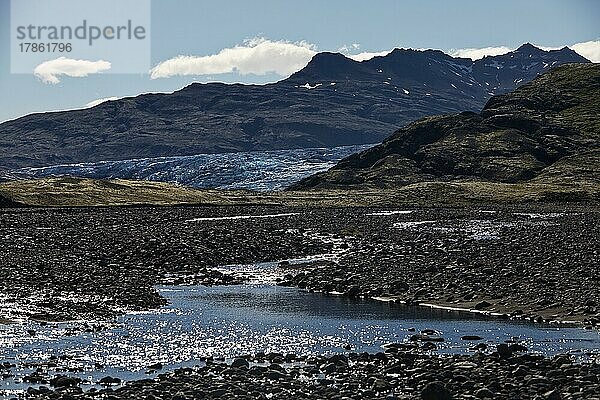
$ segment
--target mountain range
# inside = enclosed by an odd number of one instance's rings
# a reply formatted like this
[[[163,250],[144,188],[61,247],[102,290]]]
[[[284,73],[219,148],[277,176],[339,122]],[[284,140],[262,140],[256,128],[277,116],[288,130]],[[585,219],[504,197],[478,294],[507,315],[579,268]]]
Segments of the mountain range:
[[[440,51],[396,49],[387,55],[360,62],[335,53],[318,53],[305,68],[280,82],[264,85],[250,85],[210,83],[206,84],[195,83],[171,94],[146,94],[103,103],[89,109],[33,114],[0,124],[0,170],[63,164],[155,157],[281,149],[325,147],[360,144],[379,143],[398,128],[425,116],[466,111],[478,112],[492,96],[509,92],[556,66],[567,63],[586,63],[590,61],[567,48],[547,52],[526,43],[515,51],[499,56],[490,56],[476,61],[452,57]]]
[[[511,93],[491,97],[480,113],[468,111],[457,114],[427,117],[398,130],[381,144],[345,158],[328,171],[309,177],[294,185],[292,189],[327,188],[399,188],[425,182],[479,182],[545,184],[560,186],[576,186],[581,193],[589,188],[598,197],[600,182],[600,64],[568,64],[553,69]]]

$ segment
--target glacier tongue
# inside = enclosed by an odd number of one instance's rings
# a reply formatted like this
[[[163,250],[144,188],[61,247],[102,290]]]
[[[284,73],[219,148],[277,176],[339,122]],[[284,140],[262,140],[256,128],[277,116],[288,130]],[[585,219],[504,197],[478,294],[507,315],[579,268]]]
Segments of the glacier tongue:
[[[26,168],[10,171],[1,176],[7,179],[25,179],[64,176],[68,176],[98,179],[131,179],[170,182],[198,188],[243,189],[262,191],[281,190],[293,183],[312,174],[329,169],[341,159],[351,154],[364,150],[373,145],[357,145],[326,148],[300,149],[212,154],[203,154],[191,156],[151,158],[51,166],[38,168]]]

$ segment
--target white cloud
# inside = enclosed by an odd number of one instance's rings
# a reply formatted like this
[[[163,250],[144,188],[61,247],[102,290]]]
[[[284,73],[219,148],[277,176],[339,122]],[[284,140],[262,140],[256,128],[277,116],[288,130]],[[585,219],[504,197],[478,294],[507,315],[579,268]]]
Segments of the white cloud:
[[[454,57],[469,58],[475,60],[483,58],[486,56],[493,56],[505,54],[513,50],[514,49],[504,46],[499,46],[495,47],[475,48],[451,49],[449,52],[450,55]]]
[[[47,61],[40,64],[34,69],[34,75],[39,78],[42,82],[49,84],[56,84],[60,82],[59,76],[64,75],[72,77],[86,77],[86,76],[108,70],[111,68],[111,63],[103,60],[94,61],[70,59],[63,57],[61,57],[56,59]]]
[[[353,60],[361,62],[362,61],[366,61],[371,59],[377,56],[384,56],[392,52],[392,50],[383,51],[375,52],[363,52],[355,54],[351,54],[351,52],[358,51],[362,46],[358,43],[353,43],[350,45],[344,45],[337,50],[347,57]]]
[[[591,41],[578,43],[568,47],[572,49],[589,60],[595,63],[600,63],[600,39],[595,41]]]
[[[109,97],[97,99],[87,103],[88,104],[85,104],[84,108],[89,108],[94,107],[100,104],[108,101],[112,101],[120,99],[121,98],[117,97],[113,96],[114,97]]]
[[[198,76],[222,74],[236,72],[242,75],[254,74],[259,75],[265,75],[269,73],[275,73],[281,76],[287,76],[305,67],[316,53],[315,46],[306,42],[273,41],[263,38],[255,38],[246,41],[243,45],[223,49],[217,54],[205,56],[180,56],[161,62],[150,71],[151,78],[155,79],[181,75],[194,75]]]
[[[347,57],[352,59],[356,61],[364,61],[369,60],[377,56],[385,56],[392,52],[392,50],[386,50],[388,51],[374,52],[364,52],[352,55],[350,54],[346,54]]]
[[[345,44],[338,49],[338,52],[345,54],[349,53],[351,51],[355,51],[360,49],[361,47],[362,46],[358,43],[353,43],[350,45]]]

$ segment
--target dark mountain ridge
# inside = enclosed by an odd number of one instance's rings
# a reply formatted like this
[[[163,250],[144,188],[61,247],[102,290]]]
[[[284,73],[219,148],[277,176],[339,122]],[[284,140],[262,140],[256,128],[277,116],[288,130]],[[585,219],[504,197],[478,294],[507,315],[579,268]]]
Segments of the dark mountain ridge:
[[[10,169],[97,161],[244,151],[337,146],[380,142],[397,128],[423,116],[467,110],[478,111],[492,95],[508,92],[554,66],[565,63],[589,61],[571,50],[544,51],[525,44],[517,50],[502,56],[488,57],[476,61],[452,57],[439,51],[430,50],[422,51],[397,49],[386,56],[358,62],[335,53],[318,53],[305,68],[279,83],[263,85],[192,84],[171,94],[146,94],[103,103],[93,108],[30,115],[0,124],[0,169]]]
[[[348,157],[326,172],[309,177],[295,185],[293,189],[322,188],[396,188],[421,182],[478,181],[506,183],[531,182],[559,184],[586,183],[600,184],[600,64],[568,64],[553,69],[511,93],[492,97],[480,113],[469,112],[424,118],[397,131],[380,145]]]

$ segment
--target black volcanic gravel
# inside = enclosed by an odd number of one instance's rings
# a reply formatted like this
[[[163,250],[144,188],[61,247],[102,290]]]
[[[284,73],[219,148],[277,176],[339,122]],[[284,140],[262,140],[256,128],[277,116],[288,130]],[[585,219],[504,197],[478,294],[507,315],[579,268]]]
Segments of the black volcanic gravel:
[[[549,358],[535,355],[506,352],[502,350],[468,356],[439,356],[406,349],[400,346],[388,348],[385,353],[354,353],[329,356],[307,357],[293,355],[271,354],[239,358],[228,364],[222,361],[206,360],[205,365],[194,368],[183,368],[156,378],[130,382],[120,388],[108,387],[84,392],[78,381],[67,377],[55,378],[42,388],[28,390],[28,399],[163,399],[168,400],[209,399],[418,399],[428,400],[473,399],[534,399],[538,400],[573,399],[592,400],[600,398],[600,364],[576,364],[566,355]],[[113,382],[114,378],[106,377],[103,382]]]
[[[210,285],[240,283],[237,279],[210,269],[222,265],[266,261],[327,251],[330,246],[309,237],[306,231],[290,231],[287,227],[299,225],[293,217],[192,222],[187,221],[195,218],[234,215],[277,213],[278,210],[195,208],[102,208],[96,209],[28,210],[0,210],[0,292],[21,303],[26,301],[28,310],[33,318],[45,320],[67,320],[77,318],[109,317],[126,310],[139,310],[157,307],[164,303],[152,286],[156,284],[203,284]]]
[[[428,303],[496,312],[502,317],[575,320],[591,325],[599,324],[599,213],[594,208],[557,206],[504,208],[493,211],[473,209],[421,209],[407,214],[371,215],[383,210],[360,208],[332,209],[241,207],[218,207],[55,209],[0,209],[0,293],[6,304],[21,308],[12,314],[44,320],[65,320],[77,318],[109,318],[123,312],[158,307],[164,303],[152,286],[158,284],[236,284],[242,279],[213,270],[220,265],[279,260],[338,251],[336,259],[307,265],[305,269],[291,268],[278,284],[353,296],[388,297],[409,303]],[[506,345],[469,355],[442,356],[424,352],[416,345],[398,344],[381,353],[310,357],[299,355],[257,355],[235,360],[233,367],[220,360],[205,360],[207,365],[179,370],[150,379],[109,386],[117,382],[108,376],[103,381],[107,388],[86,390],[85,383],[68,376],[50,376],[42,368],[30,377],[45,386],[29,389],[26,398],[39,399],[263,399],[532,399],[541,400],[600,399],[599,363],[575,363],[567,356],[548,357],[519,353]],[[295,213],[299,214],[271,218],[188,221],[196,218]],[[10,376],[12,366],[0,364],[4,376]],[[322,237],[338,239],[335,247]]]
[[[574,211],[562,212],[511,210],[502,210],[494,213],[470,210],[422,210],[406,215],[360,217],[348,230],[357,237],[351,250],[342,256],[337,264],[327,266],[296,275],[281,284],[322,291],[342,292],[349,296],[390,297],[412,304],[423,303],[480,310],[540,321],[557,319],[583,321],[589,324],[600,324],[600,229],[600,214],[596,212]]]
[[[0,293],[24,303],[34,317],[47,320],[81,317],[109,317],[129,309],[137,310],[160,306],[164,302],[151,286],[159,283],[178,284],[237,284],[240,279],[212,270],[221,265],[279,260],[329,252],[333,245],[313,236],[323,234],[343,239],[347,248],[337,261],[300,272],[294,270],[280,283],[313,290],[342,292],[349,296],[391,296],[410,303],[431,303],[472,308],[534,318],[576,320],[597,323],[600,316],[600,263],[599,212],[582,208],[518,209],[500,209],[495,212],[471,209],[416,209],[411,214],[368,215],[383,211],[363,208],[331,209],[293,209],[278,207],[233,207],[218,207],[45,209],[0,209]],[[231,219],[211,221],[188,221],[195,218],[297,213],[273,218]]]

